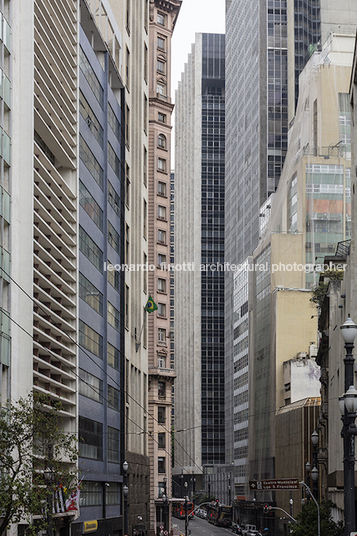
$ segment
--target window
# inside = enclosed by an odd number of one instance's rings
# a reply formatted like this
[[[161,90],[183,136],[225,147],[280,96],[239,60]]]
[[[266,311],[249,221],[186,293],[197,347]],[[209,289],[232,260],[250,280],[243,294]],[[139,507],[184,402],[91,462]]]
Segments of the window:
[[[163,26],[165,26],[165,16],[163,14],[159,13],[157,15],[157,23]]]
[[[108,103],[108,123],[116,137],[120,142],[120,124],[118,119],[116,116],[114,111],[112,107]]]
[[[130,230],[128,225],[126,223],[125,226],[125,251],[124,260],[125,264],[128,264],[129,262],[129,256],[130,250],[129,252],[130,244],[129,240],[130,234]]]
[[[166,255],[159,253],[158,256],[158,265],[161,269],[165,269],[166,267]]]
[[[157,48],[162,49],[160,50],[165,50],[165,39],[162,37],[158,36],[157,39]]]
[[[111,482],[106,485],[105,489],[106,495],[106,504],[109,505],[119,505],[120,503],[120,487],[119,483],[113,482]],[[109,458],[109,449],[108,452],[108,461],[112,461]],[[115,463],[119,463],[119,461],[117,462],[113,462]]]
[[[146,240],[147,238],[147,204],[146,200],[144,200],[143,205],[143,236]]]
[[[165,416],[166,408],[164,407],[158,406],[158,423],[161,424],[165,424],[166,419]]]
[[[104,105],[104,91],[88,60],[81,47],[80,46],[79,57],[79,65],[82,72],[85,78],[92,90],[102,109]]]
[[[144,105],[143,122],[143,129],[145,133],[147,133],[147,129],[148,111],[148,100],[146,95],[144,93]]]
[[[128,106],[129,105],[126,105],[125,122],[125,143],[128,149],[130,148],[130,131],[129,127],[130,123],[130,110]]]
[[[98,402],[102,404],[103,402],[103,381],[96,377],[81,369],[79,369],[79,394]]]
[[[162,244],[166,244],[166,231],[159,229],[158,230],[158,242]]]
[[[101,315],[103,315],[103,294],[87,279],[82,275],[84,274],[79,273],[79,297],[83,300],[91,307],[97,312]]]
[[[166,197],[166,183],[164,182],[160,182],[159,180],[158,185],[158,195],[160,195]]]
[[[118,310],[108,301],[107,304],[107,318],[108,322],[112,327],[118,331],[120,330],[120,314]]]
[[[158,59],[157,62],[157,71],[161,74],[165,74],[165,62],[161,61],[163,60]]]
[[[103,426],[101,423],[79,416],[79,444],[80,456],[84,458],[88,458],[98,460],[103,460],[103,449],[102,445],[103,435]]]
[[[114,369],[119,370],[119,366],[120,360],[119,358],[120,354],[119,350],[109,343],[107,343],[107,357],[108,365],[109,365],[114,368]]]
[[[125,182],[125,203],[128,209],[130,206],[130,169],[128,165],[126,163],[125,168],[125,173],[126,177]]]
[[[126,0],[126,29],[128,34],[130,35],[130,6],[131,0]]]
[[[158,473],[164,473],[166,472],[165,465],[165,457],[159,457],[158,460]]]
[[[79,153],[79,157],[101,189],[103,189],[103,170],[81,135],[80,134]]]
[[[103,359],[103,339],[101,335],[100,335],[81,320],[79,320],[79,345],[83,347],[101,359]]]
[[[166,149],[166,138],[164,134],[159,134],[158,139],[158,147],[163,148],[161,149]]]
[[[166,317],[166,304],[160,303],[158,303],[158,315],[161,316]]]
[[[158,209],[158,219],[166,221],[166,207],[164,206],[160,206],[159,204]]]
[[[120,254],[120,239],[119,235],[110,222],[108,220],[108,242],[111,247],[119,254]]]
[[[109,426],[108,427],[108,462],[114,463],[118,463],[120,462],[119,457],[119,437],[120,432],[116,429]]]
[[[166,330],[163,328],[158,328],[158,342],[162,343],[166,343]]]
[[[144,252],[143,257],[143,263],[144,267],[143,274],[143,290],[146,294],[147,292],[147,261],[147,256]]]
[[[103,253],[100,249],[90,237],[84,230],[80,225],[79,230],[79,249],[102,274],[103,270]]]
[[[118,216],[120,217],[120,199],[119,195],[114,188],[112,184],[108,180],[108,202]]]
[[[107,280],[110,285],[118,291],[120,290],[120,273],[118,270],[112,269],[107,269]],[[113,266],[111,262],[108,260],[107,262],[107,266]]]
[[[101,506],[103,501],[102,500],[102,485],[98,482],[92,482],[84,481],[81,487],[80,496],[80,507],[91,506]]]
[[[158,292],[166,293],[166,280],[161,278],[158,278]]]
[[[103,149],[103,129],[88,102],[80,90],[79,103],[80,112],[90,130],[97,141]]]
[[[147,151],[146,147],[144,147],[143,154],[143,181],[145,186],[147,186]]]
[[[147,34],[148,32],[148,6],[149,0],[145,0],[144,13],[144,27]]]
[[[158,357],[158,368],[166,369],[166,355],[162,353],[161,355],[159,352]]]
[[[109,385],[108,386],[108,407],[117,411],[119,411],[119,390],[118,390],[113,387]]]
[[[160,112],[158,112],[158,121],[164,123],[166,123],[166,114],[164,114]]]
[[[158,448],[161,449],[165,449],[165,440],[166,436],[165,433],[159,432],[158,435]]]
[[[108,142],[107,146],[108,150],[108,162],[113,170],[117,177],[119,177],[120,163],[119,159],[110,143]]]
[[[163,399],[166,398],[166,383],[163,381],[159,381],[158,384],[158,397]]]
[[[125,287],[125,328],[129,329],[129,288],[126,284]]]
[[[130,52],[127,46],[126,49],[126,88],[129,89],[130,75]]]
[[[147,83],[148,73],[148,49],[145,43],[144,44],[144,79]]]
[[[157,94],[159,95],[166,96],[166,92],[165,88],[166,89],[164,84],[158,83],[157,86]]]
[[[98,227],[103,232],[103,212],[99,205],[81,181],[79,181],[79,202],[82,207]]]

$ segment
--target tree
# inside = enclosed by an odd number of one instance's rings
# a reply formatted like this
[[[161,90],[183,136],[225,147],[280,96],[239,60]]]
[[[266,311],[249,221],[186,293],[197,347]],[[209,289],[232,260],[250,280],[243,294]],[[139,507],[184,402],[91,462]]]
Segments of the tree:
[[[28,523],[30,532],[36,533],[40,530],[45,530],[52,522],[53,500],[64,501],[77,486],[76,462],[78,457],[76,436],[64,431],[64,423],[61,414],[62,406],[60,402],[53,404],[47,396],[34,393],[14,404],[9,401],[0,408],[0,534],[1,536],[9,525],[24,520]]]
[[[292,526],[292,531],[293,536],[316,536],[317,532],[317,508],[313,500],[310,501],[297,516],[298,523]],[[321,536],[343,536],[343,523],[341,522],[336,523],[332,518],[331,511],[334,504],[330,501],[322,501],[320,505]]]

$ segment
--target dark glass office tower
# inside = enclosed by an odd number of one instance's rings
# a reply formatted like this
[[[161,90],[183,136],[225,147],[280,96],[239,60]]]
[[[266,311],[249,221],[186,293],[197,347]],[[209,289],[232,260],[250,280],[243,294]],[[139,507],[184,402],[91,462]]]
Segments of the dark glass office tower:
[[[224,193],[225,183],[224,179],[225,137],[225,37],[221,35],[202,34],[202,149],[201,172],[202,181],[201,214],[201,261],[203,265],[220,267],[224,262]],[[202,397],[202,465],[224,464],[224,311],[224,270],[208,269],[201,274],[201,329],[202,345],[201,349]]]
[[[79,473],[84,482],[80,497],[80,517],[75,526],[76,530],[87,520],[98,520],[98,534],[108,534],[121,525],[122,470],[124,437],[123,417],[124,339],[124,272],[108,270],[108,265],[120,265],[124,263],[124,206],[123,139],[124,117],[122,110],[122,84],[113,59],[84,4],[81,13],[79,71],[79,240],[78,286],[79,300],[79,384]]]
[[[181,465],[190,473],[198,473],[201,466],[223,464],[225,460],[224,415],[224,175],[225,141],[225,36],[216,34],[196,34],[196,39],[180,82],[176,97],[175,213],[175,264],[180,267],[184,263],[195,263],[190,269],[175,271],[175,367],[177,374],[175,385],[175,428],[186,430],[175,434],[175,462],[177,473],[181,473]]]

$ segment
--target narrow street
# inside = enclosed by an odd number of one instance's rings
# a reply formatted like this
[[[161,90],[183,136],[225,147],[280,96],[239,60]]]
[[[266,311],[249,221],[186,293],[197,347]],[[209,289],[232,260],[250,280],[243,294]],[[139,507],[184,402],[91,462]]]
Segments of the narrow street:
[[[189,529],[191,532],[191,536],[223,536],[232,535],[231,530],[226,528],[221,527],[217,527],[205,520],[196,517],[189,521]],[[178,530],[179,530],[181,535],[185,536],[185,520],[173,519],[173,526],[177,525]]]

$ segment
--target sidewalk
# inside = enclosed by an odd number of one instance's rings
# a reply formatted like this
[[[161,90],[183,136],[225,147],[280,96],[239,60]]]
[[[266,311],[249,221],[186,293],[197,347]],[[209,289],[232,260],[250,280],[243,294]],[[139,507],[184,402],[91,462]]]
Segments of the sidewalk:
[[[177,528],[173,528],[173,536],[183,536],[182,532]]]

